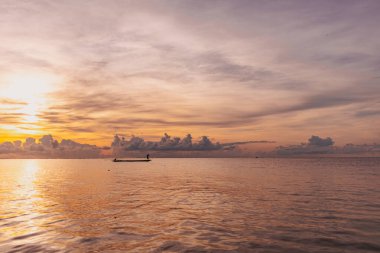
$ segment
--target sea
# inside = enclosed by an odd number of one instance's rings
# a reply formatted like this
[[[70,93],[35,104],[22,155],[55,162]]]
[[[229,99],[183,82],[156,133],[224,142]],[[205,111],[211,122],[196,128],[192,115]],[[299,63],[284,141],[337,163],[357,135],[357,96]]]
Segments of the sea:
[[[113,163],[111,159],[65,160],[54,159],[38,160],[0,160],[0,252],[245,252],[380,252],[380,158],[170,158],[154,158],[150,163]]]

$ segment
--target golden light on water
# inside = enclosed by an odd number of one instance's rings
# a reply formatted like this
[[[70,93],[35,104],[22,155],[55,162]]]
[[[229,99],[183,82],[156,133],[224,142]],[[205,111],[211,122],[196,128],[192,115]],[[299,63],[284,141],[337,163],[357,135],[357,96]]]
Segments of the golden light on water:
[[[38,171],[39,167],[38,162],[35,160],[27,160],[25,165],[24,167],[24,171],[22,179],[23,183],[25,183],[29,185],[33,185],[33,181],[35,180],[36,176],[36,172]]]
[[[37,175],[40,168],[39,164],[37,160],[25,160],[19,162],[19,167],[14,168],[5,175],[4,174],[5,185],[3,185],[6,189],[10,189],[10,195],[3,195],[0,201],[4,201],[2,206],[9,212],[13,212],[12,216],[6,215],[0,216],[0,218],[10,219],[8,218],[13,217],[16,223],[24,216],[30,217],[26,221],[23,226],[16,230],[11,229],[7,227],[1,227],[0,232],[7,236],[16,237],[25,234],[39,231],[39,225],[38,220],[32,218],[40,214],[36,209],[38,200],[36,186]],[[11,198],[7,196],[14,196]],[[14,205],[10,205],[11,202]]]

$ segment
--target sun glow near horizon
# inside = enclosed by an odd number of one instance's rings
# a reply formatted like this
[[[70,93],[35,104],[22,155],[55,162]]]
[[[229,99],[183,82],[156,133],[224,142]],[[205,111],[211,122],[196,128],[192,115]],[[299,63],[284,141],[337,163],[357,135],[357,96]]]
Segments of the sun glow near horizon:
[[[41,118],[37,115],[48,107],[48,94],[56,89],[57,84],[62,80],[62,78],[50,72],[33,72],[27,71],[21,72],[14,72],[6,74],[1,80],[1,99],[7,102],[6,108],[13,111],[13,113],[19,116],[17,124],[1,126],[4,129],[19,134],[41,134],[39,130]]]

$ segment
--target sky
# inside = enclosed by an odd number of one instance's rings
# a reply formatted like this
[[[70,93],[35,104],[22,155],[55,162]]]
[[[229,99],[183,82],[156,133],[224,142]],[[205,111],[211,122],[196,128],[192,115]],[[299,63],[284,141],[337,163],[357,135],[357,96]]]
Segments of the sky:
[[[380,142],[380,53],[380,1],[321,0],[279,1],[240,0],[144,1],[94,0],[88,1],[0,0],[0,143],[13,143],[12,151],[19,148],[13,141],[22,140],[20,147],[52,146],[65,140],[63,146],[97,148],[107,150],[115,140],[114,135],[124,136],[128,151],[140,137],[142,148],[170,151],[165,145],[174,146],[183,151],[189,133],[198,152],[209,140],[214,150],[267,151],[274,149],[279,153],[296,152],[316,146],[323,149],[326,145],[316,145],[312,136],[332,141],[327,147],[351,144],[361,148]],[[171,138],[167,144],[160,143],[166,132]],[[9,150],[10,144],[5,144],[0,150]]]

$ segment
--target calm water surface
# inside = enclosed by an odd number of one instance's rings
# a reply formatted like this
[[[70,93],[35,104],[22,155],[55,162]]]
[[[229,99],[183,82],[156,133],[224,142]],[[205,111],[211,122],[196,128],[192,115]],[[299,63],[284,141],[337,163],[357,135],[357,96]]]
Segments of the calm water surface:
[[[0,252],[197,252],[380,252],[380,158],[324,158],[320,159],[155,159],[150,163],[113,163],[108,160],[0,160]]]

